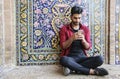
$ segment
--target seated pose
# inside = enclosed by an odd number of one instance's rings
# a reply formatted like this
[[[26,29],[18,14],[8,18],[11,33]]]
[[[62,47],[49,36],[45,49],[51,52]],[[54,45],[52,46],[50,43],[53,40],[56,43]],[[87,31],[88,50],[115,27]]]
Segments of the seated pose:
[[[71,14],[70,19],[71,17],[71,23],[65,25],[60,28],[60,44],[62,51],[61,55],[60,56],[60,64],[63,66],[64,74],[65,75],[67,76],[68,75],[72,72],[74,71],[76,73],[88,75],[96,75],[101,76],[108,75],[108,71],[106,69],[102,68],[97,68],[103,64],[103,60],[102,56],[92,56],[88,57],[85,51],[90,49],[91,47],[90,32],[89,28],[84,25],[81,24],[81,20],[82,14],[83,9],[82,8],[78,6],[73,6],[71,10]]]

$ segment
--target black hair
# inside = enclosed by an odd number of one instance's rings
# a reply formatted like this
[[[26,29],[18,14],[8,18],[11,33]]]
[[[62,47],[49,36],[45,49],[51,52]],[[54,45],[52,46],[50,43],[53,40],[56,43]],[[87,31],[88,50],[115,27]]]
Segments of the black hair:
[[[71,15],[76,14],[81,14],[83,11],[82,7],[77,6],[73,6],[71,9]]]

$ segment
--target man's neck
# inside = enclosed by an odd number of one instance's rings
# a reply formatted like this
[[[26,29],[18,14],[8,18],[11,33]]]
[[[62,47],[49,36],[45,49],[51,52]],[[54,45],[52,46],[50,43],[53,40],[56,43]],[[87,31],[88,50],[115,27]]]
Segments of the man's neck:
[[[72,23],[72,28],[75,30],[77,30],[81,27],[78,25],[73,25]]]

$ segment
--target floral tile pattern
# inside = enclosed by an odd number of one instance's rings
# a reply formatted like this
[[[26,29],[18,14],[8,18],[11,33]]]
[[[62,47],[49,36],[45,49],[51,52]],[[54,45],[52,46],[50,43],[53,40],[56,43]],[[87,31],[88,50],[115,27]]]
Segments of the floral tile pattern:
[[[32,65],[51,64],[55,64],[59,62],[60,47],[59,46],[59,27],[60,29],[62,25],[70,22],[70,14],[71,6],[75,5],[76,4],[82,7],[83,7],[84,11],[83,10],[83,15],[82,19],[83,19],[82,23],[86,25],[91,29],[91,33],[92,47],[93,47],[89,53],[90,55],[94,55],[93,52],[98,51],[98,53],[104,55],[105,50],[104,49],[104,43],[105,39],[101,39],[103,38],[102,35],[104,35],[104,31],[105,19],[105,1],[103,0],[94,1],[92,0],[87,1],[85,0],[16,0],[16,43],[17,65]]]

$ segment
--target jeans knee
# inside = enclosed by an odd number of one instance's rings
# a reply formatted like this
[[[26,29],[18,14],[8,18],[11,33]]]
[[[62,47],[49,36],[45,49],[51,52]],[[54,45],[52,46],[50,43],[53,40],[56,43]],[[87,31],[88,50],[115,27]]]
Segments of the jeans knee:
[[[60,58],[60,64],[63,64],[67,62],[68,57],[66,56],[64,56]]]
[[[103,62],[103,57],[101,56],[97,56],[96,59],[100,66],[101,65],[102,65],[104,61]]]
[[[71,60],[69,57],[65,56],[64,56],[60,58],[60,64],[64,66],[70,65],[69,64]]]

